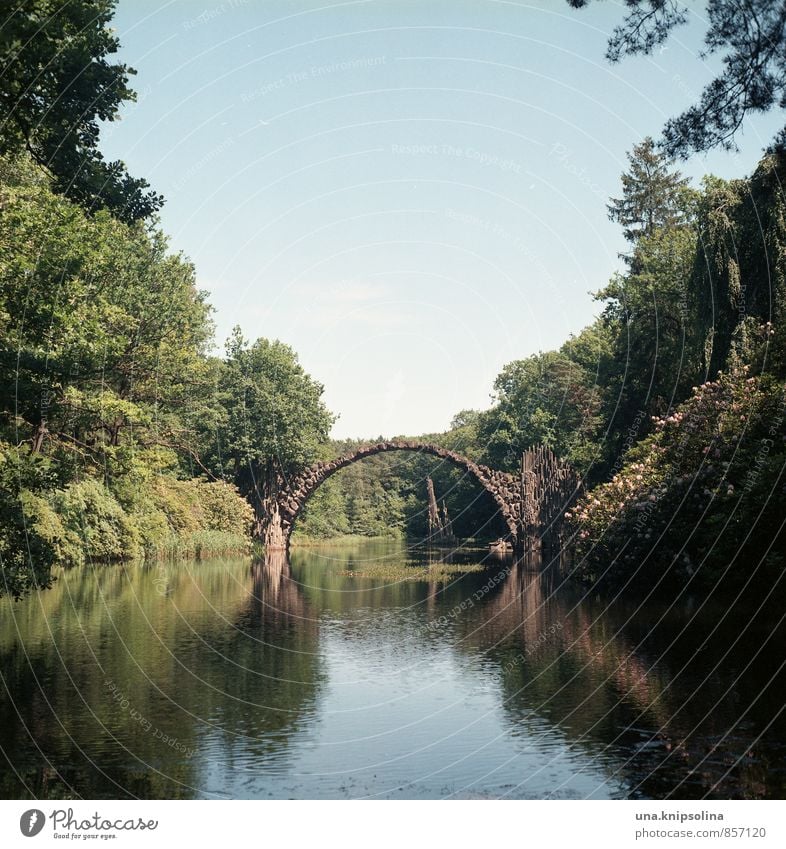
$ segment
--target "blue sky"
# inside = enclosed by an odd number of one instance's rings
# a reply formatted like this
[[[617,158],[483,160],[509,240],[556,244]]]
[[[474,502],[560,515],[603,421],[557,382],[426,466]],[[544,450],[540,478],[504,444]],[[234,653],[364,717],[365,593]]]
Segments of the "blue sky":
[[[656,137],[666,118],[693,103],[719,63],[698,56],[704,29],[698,15],[655,56],[609,65],[604,58],[606,37],[621,13],[621,3],[599,1],[579,13],[560,0],[525,3],[491,0],[373,0],[337,3],[265,0],[120,0],[114,23],[123,45],[121,58],[139,71],[133,82],[139,98],[103,134],[102,148],[109,158],[121,158],[168,199],[160,217],[174,247],[190,257],[216,311],[218,345],[238,323],[248,337],[276,337],[295,347],[305,368],[326,386],[326,403],[339,417],[334,436],[373,437],[444,430],[460,409],[488,407],[494,378],[505,363],[557,345],[591,321],[601,307],[591,297],[617,267],[624,240],[605,214],[607,197],[617,194],[626,151],[648,134]],[[749,173],[780,122],[764,116],[746,124],[738,153],[713,153],[680,166],[695,179],[708,171],[728,178]]]

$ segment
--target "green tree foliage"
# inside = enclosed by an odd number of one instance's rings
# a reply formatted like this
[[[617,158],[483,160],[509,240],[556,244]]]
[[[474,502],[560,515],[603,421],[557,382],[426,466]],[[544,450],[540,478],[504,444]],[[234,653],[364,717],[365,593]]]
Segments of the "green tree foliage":
[[[39,498],[41,494],[56,485],[57,479],[50,461],[42,456],[33,456],[26,450],[0,442],[0,595],[6,594],[17,598],[36,587],[45,588],[51,584],[51,568],[56,556],[56,551],[49,538],[58,531],[56,517],[46,516],[54,527],[42,534],[30,533],[30,522],[25,510],[25,501]]]
[[[21,0],[4,12],[0,34],[0,153],[26,152],[52,175],[54,188],[88,210],[109,209],[119,220],[130,222],[150,216],[161,206],[163,198],[148,190],[147,181],[129,176],[122,162],[106,162],[98,149],[100,122],[116,121],[121,104],[136,99],[127,79],[136,72],[124,64],[110,62],[108,57],[117,52],[120,43],[109,26],[116,0]]]
[[[684,186],[674,187],[688,201],[685,217],[662,221],[648,232],[639,227],[626,272],[615,277],[597,296],[607,302],[601,319],[612,337],[612,355],[599,375],[604,399],[603,419],[607,423],[606,464],[613,480],[589,490],[572,513],[577,576],[642,592],[654,585],[710,588],[721,582],[735,590],[748,582],[758,592],[781,577],[783,471],[786,446],[784,424],[784,311],[786,288],[783,263],[786,219],[782,193],[784,154],[778,151],[766,155],[750,179],[729,182],[707,177],[701,192],[691,197]]]
[[[159,231],[139,225],[125,225],[104,212],[88,217],[79,207],[56,194],[26,160],[3,161],[0,169],[3,179],[0,188],[0,392],[0,415],[11,428],[16,442],[27,441],[34,452],[40,452],[48,438],[80,450],[87,461],[104,464],[107,450],[122,448],[123,436],[130,428],[166,431],[167,418],[179,407],[202,370],[203,355],[212,330],[204,295],[195,288],[193,267],[181,257],[168,254],[166,240]]]
[[[507,365],[495,381],[496,402],[492,409],[479,415],[477,437],[485,463],[509,471],[519,469],[521,452],[537,444],[544,444],[585,472],[596,459],[603,423],[601,416],[603,395],[598,383],[599,370],[607,368],[611,338],[603,324],[596,324],[569,340],[560,350],[541,353]]]
[[[696,301],[696,332],[701,343],[704,370],[710,377],[724,366],[734,346],[745,346],[745,335],[763,323],[772,322],[774,332],[766,352],[765,366],[780,376],[786,375],[786,205],[783,192],[783,183],[786,176],[786,152],[777,152],[765,156],[749,180],[724,181],[714,178],[705,180],[705,190],[699,208],[698,224],[702,247],[697,256],[692,285]]]
[[[607,457],[617,455],[626,432],[635,420],[642,426],[641,435],[647,432],[650,416],[662,414],[684,399],[697,378],[701,362],[695,323],[695,293],[690,284],[696,261],[697,234],[691,225],[658,228],[650,235],[640,237],[627,272],[614,276],[606,287],[597,293],[596,298],[606,303],[601,318],[611,340],[610,354],[604,361],[604,371],[600,378],[603,384],[603,418],[608,427]]]
[[[616,331],[615,364],[625,359],[627,372],[623,381],[618,375],[617,448],[621,457],[612,480],[588,492],[572,513],[576,558],[575,573],[584,579],[642,591],[655,586],[712,588],[719,583],[736,591],[744,586],[758,593],[781,578],[783,471],[786,461],[786,430],[784,426],[784,335],[786,218],[782,193],[784,154],[779,151],[766,155],[750,179],[727,182],[708,177],[694,206],[697,214],[677,226],[665,225],[638,239],[627,274],[615,278],[599,296],[608,300],[603,319]],[[648,431],[650,415],[656,415],[653,434],[636,443]],[[701,384],[688,393],[689,380]]]
[[[0,467],[3,480],[0,501],[0,562],[4,583],[0,590],[16,596],[49,583],[51,566],[175,555],[204,556],[208,553],[248,549],[252,513],[233,485],[219,482],[200,456],[205,423],[229,420],[218,386],[227,366],[206,354],[213,329],[204,295],[196,287],[193,266],[181,257],[168,252],[165,238],[154,227],[120,222],[104,210],[92,215],[53,190],[50,181],[25,156],[0,158]]]
[[[685,398],[696,380],[700,361],[694,323],[695,297],[691,284],[697,253],[696,209],[699,199],[665,154],[656,150],[650,138],[629,153],[629,168],[622,176],[622,194],[609,205],[610,218],[622,224],[626,238],[632,243],[632,252],[624,257],[627,267],[594,296],[605,304],[601,319],[610,342],[607,356],[600,365],[598,376],[603,400],[601,417],[606,424],[606,437],[600,453],[602,474],[614,466],[630,439],[638,439],[648,432],[652,415],[661,415]]]
[[[335,538],[359,534],[359,530],[351,525],[348,513],[348,502],[349,494],[340,476],[333,476],[325,481],[310,498],[304,511],[297,521],[295,532],[295,539],[305,538],[317,540]]]
[[[626,239],[635,244],[643,237],[650,237],[663,228],[675,229],[684,222],[688,214],[689,201],[688,180],[670,167],[671,163],[665,155],[657,149],[652,139],[648,136],[628,154],[629,169],[622,175],[622,194],[620,198],[612,198],[608,206],[609,218],[621,225]]]
[[[575,461],[583,454],[588,434],[593,433],[596,425],[597,399],[587,374],[562,351],[550,351],[507,364],[495,381],[494,388],[497,394],[497,405],[482,418],[479,435],[485,449],[485,457],[490,465],[514,472],[519,468],[522,452],[536,444],[543,444],[563,456],[571,456]]]
[[[351,532],[359,535],[371,537],[397,535],[402,533],[402,518],[404,514],[404,499],[396,484],[399,480],[386,476],[374,479],[369,476],[356,474],[355,478],[348,487],[347,515]]]
[[[222,375],[221,392],[228,414],[226,443],[230,452],[232,466],[237,472],[250,463],[264,465],[272,461],[282,473],[290,474],[315,460],[335,419],[320,399],[325,388],[304,371],[294,351],[283,343],[260,338],[251,344],[243,338],[240,328],[236,328],[227,344],[226,366]]]
[[[707,54],[723,54],[723,71],[705,87],[698,102],[680,115],[668,120],[664,129],[664,147],[669,154],[686,158],[693,151],[706,151],[714,147],[733,148],[735,137],[747,115],[786,105],[786,2],[775,0],[707,0],[703,18],[708,22],[704,41]],[[664,43],[675,28],[689,22],[690,5],[674,0],[625,0],[626,14],[622,23],[614,30],[608,44],[607,58],[614,63],[626,55],[651,54],[654,48]],[[579,8],[588,5],[589,0],[567,0],[572,7]]]
[[[227,343],[226,360],[218,375],[218,399],[224,411],[217,420],[216,445],[221,451],[213,453],[213,464],[218,474],[233,480],[252,504],[260,521],[270,508],[276,489],[291,475],[318,458],[334,420],[321,399],[323,387],[303,370],[294,351],[283,343],[261,338],[250,344],[237,327]]]

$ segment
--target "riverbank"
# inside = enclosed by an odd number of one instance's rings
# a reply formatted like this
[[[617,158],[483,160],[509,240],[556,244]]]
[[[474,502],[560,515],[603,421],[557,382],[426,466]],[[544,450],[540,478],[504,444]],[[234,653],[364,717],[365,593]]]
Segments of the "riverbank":
[[[0,443],[0,476],[4,485],[0,500],[0,561],[3,565],[3,582],[0,593],[18,598],[33,589],[50,586],[53,566],[68,568],[93,563],[139,562],[178,559],[200,559],[251,553],[253,510],[231,484],[152,473],[118,475],[108,483],[89,476],[60,487],[55,479],[33,474],[45,461]]]

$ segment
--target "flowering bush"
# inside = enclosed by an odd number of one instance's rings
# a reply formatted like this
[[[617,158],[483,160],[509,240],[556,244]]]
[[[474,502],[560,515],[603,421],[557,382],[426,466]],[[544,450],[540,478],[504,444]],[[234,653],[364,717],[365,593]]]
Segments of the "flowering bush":
[[[669,586],[673,580],[707,587],[722,580],[741,585],[752,573],[776,581],[783,569],[782,530],[786,476],[786,386],[769,377],[751,377],[744,366],[693,389],[693,395],[671,414],[653,420],[655,432],[628,452],[623,469],[610,481],[585,494],[566,516],[574,555],[574,574],[587,581],[623,585]]]

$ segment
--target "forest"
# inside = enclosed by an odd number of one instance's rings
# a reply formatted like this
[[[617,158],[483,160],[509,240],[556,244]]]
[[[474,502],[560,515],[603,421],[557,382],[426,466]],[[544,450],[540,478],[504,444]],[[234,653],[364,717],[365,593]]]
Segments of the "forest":
[[[108,27],[113,4],[99,2],[104,26],[79,30],[79,15],[95,14],[94,3],[72,3],[59,19],[63,32],[38,41],[27,19],[4,31],[6,55],[16,44],[34,42],[4,87],[15,119],[3,122],[0,142],[0,592],[16,597],[51,583],[53,567],[249,551],[266,496],[265,482],[345,452],[352,444],[328,438],[335,417],[322,400],[323,386],[303,370],[293,349],[274,338],[247,339],[239,327],[217,353],[211,307],[190,260],[171,251],[155,214],[163,200],[119,163],[106,163],[98,152],[99,122],[112,120],[130,93],[127,67],[106,61],[118,46]],[[622,228],[628,245],[620,270],[596,292],[597,319],[557,348],[506,364],[494,383],[490,409],[458,411],[447,433],[416,435],[499,469],[515,471],[523,449],[542,442],[575,467],[585,484],[580,498],[569,507],[563,542],[577,580],[637,591],[688,586],[701,590],[774,586],[784,570],[784,498],[786,494],[786,211],[782,188],[786,170],[786,146],[777,138],[750,176],[728,181],[709,176],[694,187],[678,172],[676,124],[665,146],[647,137],[629,153],[618,197],[609,200],[609,216]],[[334,476],[314,496],[298,527],[298,542],[352,535],[426,535],[425,478],[431,476],[461,538],[495,539],[502,527],[486,497],[454,471],[420,455],[373,457]],[[96,60],[62,113],[42,107],[86,55]],[[31,81],[66,42],[49,90],[26,99]]]

